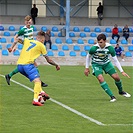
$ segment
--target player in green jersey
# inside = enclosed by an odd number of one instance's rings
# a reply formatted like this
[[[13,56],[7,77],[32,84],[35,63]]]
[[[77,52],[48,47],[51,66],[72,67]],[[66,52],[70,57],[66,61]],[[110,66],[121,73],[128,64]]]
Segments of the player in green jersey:
[[[103,34],[99,34],[97,38],[97,41],[98,43],[91,47],[90,51],[89,52],[86,57],[86,66],[84,72],[84,73],[87,77],[90,72],[89,66],[90,62],[90,58],[91,59],[91,63],[93,71],[93,75],[97,78],[101,86],[104,90],[111,98],[110,102],[112,102],[116,101],[116,99],[114,95],[108,85],[104,79],[103,75],[103,71],[108,74],[115,80],[115,84],[117,87],[120,95],[127,97],[130,97],[131,95],[124,91],[123,92],[122,81],[121,82],[120,78],[114,67],[109,58],[110,54],[111,55],[114,61],[117,68],[118,68],[122,75],[127,77],[130,78],[129,75],[124,72],[116,56],[115,51],[112,45],[108,43],[106,43],[106,36]]]
[[[33,36],[34,26],[32,24],[32,20],[31,16],[27,15],[25,18],[25,26],[19,30],[17,34],[14,36],[14,40],[16,40],[18,37],[23,36],[25,38],[30,39],[28,40],[33,40]],[[8,84],[9,85],[10,85],[10,81],[11,77],[17,73],[18,73],[18,68],[16,67],[13,71],[6,75],[5,76],[6,80]],[[47,87],[48,85],[43,82],[41,82],[42,87]],[[37,68],[37,63],[35,62],[34,63],[34,64]]]

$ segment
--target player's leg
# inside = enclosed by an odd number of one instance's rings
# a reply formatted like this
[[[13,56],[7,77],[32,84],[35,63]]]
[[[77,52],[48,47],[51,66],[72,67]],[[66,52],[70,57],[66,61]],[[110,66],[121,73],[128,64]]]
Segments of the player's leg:
[[[18,73],[18,68],[16,67],[13,71],[6,75],[5,76],[7,84],[10,85],[10,81],[11,77],[17,73]]]
[[[116,101],[116,99],[108,85],[104,79],[103,74],[102,76],[103,73],[102,66],[95,64],[92,65],[93,70],[93,74],[95,75],[99,82],[104,91],[109,95],[111,99],[110,102],[112,102]]]

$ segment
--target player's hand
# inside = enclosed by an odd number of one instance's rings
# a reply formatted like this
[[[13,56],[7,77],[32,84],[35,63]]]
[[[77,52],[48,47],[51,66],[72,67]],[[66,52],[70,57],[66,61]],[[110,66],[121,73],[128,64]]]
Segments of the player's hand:
[[[60,71],[60,66],[58,64],[56,67],[57,72],[59,69]]]
[[[122,75],[127,77],[130,78],[130,77],[127,73],[126,74],[123,70]]]
[[[90,75],[90,71],[89,68],[86,68],[84,71],[84,73],[87,77],[89,73]]]
[[[12,52],[12,48],[8,48],[8,51],[11,52]]]

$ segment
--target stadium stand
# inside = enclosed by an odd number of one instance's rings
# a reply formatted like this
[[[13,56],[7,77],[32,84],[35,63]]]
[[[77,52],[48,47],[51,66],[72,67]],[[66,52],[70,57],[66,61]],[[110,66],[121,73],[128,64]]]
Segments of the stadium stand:
[[[76,52],[74,51],[70,51],[69,55],[72,56],[76,56]]]
[[[78,44],[84,44],[84,42],[80,37],[77,41]]]
[[[52,50],[56,50],[57,51],[58,50],[58,46],[56,45],[52,45]]]
[[[58,54],[58,56],[65,56],[65,55],[64,51],[59,51]]]
[[[66,41],[67,44],[73,44],[73,42],[71,38],[68,38]]]
[[[48,51],[47,55],[48,53],[48,56],[54,56],[54,55],[53,51]]]
[[[14,56],[19,56],[20,54],[19,50],[15,50],[13,53]]]
[[[63,45],[62,48],[62,50],[66,51],[70,50],[69,49],[68,45]]]
[[[3,51],[2,49],[2,55],[4,56],[8,56],[9,55],[8,50],[4,49]]]

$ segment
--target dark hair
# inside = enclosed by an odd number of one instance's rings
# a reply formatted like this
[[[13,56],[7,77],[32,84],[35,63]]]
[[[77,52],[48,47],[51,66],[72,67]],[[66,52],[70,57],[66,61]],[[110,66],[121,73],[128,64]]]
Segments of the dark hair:
[[[36,34],[39,36],[44,36],[45,38],[45,32],[44,31],[40,31]]]
[[[102,38],[105,42],[106,38],[105,34],[99,34],[97,38],[97,41],[100,41]]]

